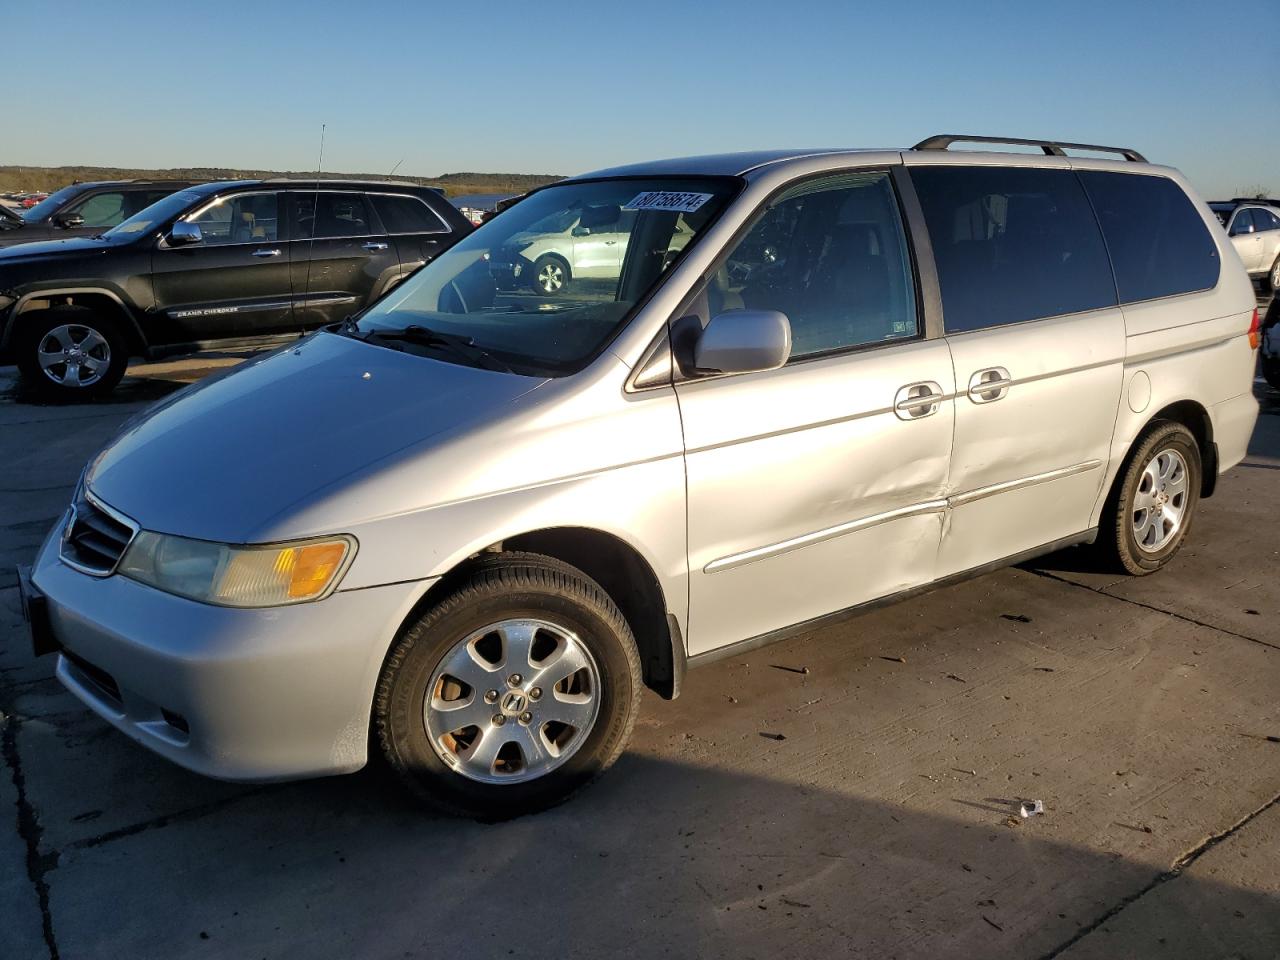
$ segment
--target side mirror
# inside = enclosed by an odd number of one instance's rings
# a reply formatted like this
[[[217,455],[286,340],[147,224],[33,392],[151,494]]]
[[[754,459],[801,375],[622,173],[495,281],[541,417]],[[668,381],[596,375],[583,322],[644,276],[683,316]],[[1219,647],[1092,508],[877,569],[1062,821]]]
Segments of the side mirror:
[[[733,310],[714,317],[702,332],[694,348],[694,365],[699,372],[730,374],[765,371],[779,368],[789,360],[792,344],[791,330],[788,318],[782,312],[767,310]]]
[[[201,243],[203,239],[201,231],[198,225],[184,221],[177,221],[169,233],[169,242],[174,246],[183,246]]]
[[[571,233],[573,237],[583,237],[588,236],[592,233],[590,227],[581,226],[577,226],[572,229]]]
[[[71,229],[83,227],[85,223],[83,216],[77,213],[69,213],[60,215],[55,218],[55,222],[58,227],[66,229]]]

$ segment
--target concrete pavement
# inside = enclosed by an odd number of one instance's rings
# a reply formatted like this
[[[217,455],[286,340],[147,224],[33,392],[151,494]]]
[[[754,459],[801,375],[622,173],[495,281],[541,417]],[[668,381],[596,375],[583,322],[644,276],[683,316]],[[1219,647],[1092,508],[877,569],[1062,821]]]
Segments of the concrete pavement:
[[[12,579],[0,579],[0,694],[5,768],[0,779],[0,958],[495,957],[845,957],[1134,958],[1276,957],[1280,946],[1280,744],[1265,738],[1280,735],[1280,397],[1259,385],[1264,408],[1250,456],[1205,504],[1181,557],[1161,574],[1137,580],[1095,573],[1072,552],[947,588],[690,674],[684,696],[672,705],[647,697],[633,747],[602,782],[551,813],[492,826],[423,814],[376,767],[346,778],[270,786],[230,786],[189,775],[131,744],[66,695],[25,646]],[[113,403],[46,408],[0,399],[0,569],[25,560],[66,503],[83,462],[137,409],[210,366],[207,357],[129,380]],[[1015,800],[1042,798],[1044,816],[1018,819]]]

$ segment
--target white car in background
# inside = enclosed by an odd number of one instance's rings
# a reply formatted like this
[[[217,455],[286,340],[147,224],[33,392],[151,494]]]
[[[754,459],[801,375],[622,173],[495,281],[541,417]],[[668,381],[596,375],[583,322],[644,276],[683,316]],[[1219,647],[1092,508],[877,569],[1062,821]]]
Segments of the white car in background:
[[[1280,289],[1280,205],[1280,201],[1261,200],[1257,201],[1235,200],[1209,203],[1211,208],[1227,231],[1232,243],[1251,278],[1266,278],[1272,290]]]
[[[490,262],[491,274],[500,287],[531,286],[537,294],[552,295],[560,293],[572,279],[618,279],[636,212],[613,205],[597,205],[577,210],[561,211],[533,224],[526,230],[513,236],[505,248],[494,255]],[[677,223],[669,248],[669,257],[680,252],[694,233],[683,221]]]

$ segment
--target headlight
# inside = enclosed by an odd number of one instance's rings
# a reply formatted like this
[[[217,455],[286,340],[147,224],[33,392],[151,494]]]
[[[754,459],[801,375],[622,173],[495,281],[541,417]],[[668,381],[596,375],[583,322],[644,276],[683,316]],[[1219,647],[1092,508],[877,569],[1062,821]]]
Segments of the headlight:
[[[314,600],[326,595],[349,563],[355,548],[355,539],[346,536],[268,545],[228,545],[143,531],[136,536],[119,564],[118,573],[160,590],[210,604],[241,607],[273,606]]]

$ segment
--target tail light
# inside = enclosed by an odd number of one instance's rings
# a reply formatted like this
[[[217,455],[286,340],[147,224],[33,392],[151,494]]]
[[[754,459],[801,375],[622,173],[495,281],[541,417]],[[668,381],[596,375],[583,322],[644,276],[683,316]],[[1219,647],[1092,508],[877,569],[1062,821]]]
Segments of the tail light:
[[[1248,332],[1249,342],[1252,349],[1258,349],[1261,342],[1261,324],[1258,310],[1256,307],[1253,312],[1252,319]]]

